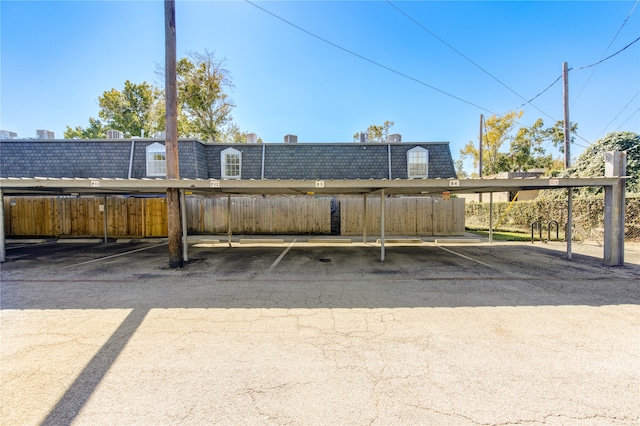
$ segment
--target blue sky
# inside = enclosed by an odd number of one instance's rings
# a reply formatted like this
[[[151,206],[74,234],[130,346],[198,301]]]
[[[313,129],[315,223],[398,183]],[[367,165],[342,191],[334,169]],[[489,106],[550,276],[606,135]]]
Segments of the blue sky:
[[[241,130],[255,132],[266,142],[282,142],[284,134],[298,134],[300,142],[350,142],[354,133],[390,119],[396,123],[391,131],[402,134],[403,141],[450,141],[454,158],[469,140],[477,141],[479,115],[503,114],[539,94],[560,75],[564,61],[574,68],[570,73],[571,120],[579,123],[578,144],[585,146],[615,129],[640,132],[640,41],[596,67],[578,70],[618,51],[640,36],[640,7],[635,0],[590,2],[522,1],[434,1],[392,2],[422,26],[418,25],[385,1],[328,2],[322,1],[257,2],[260,7],[318,36],[314,37],[244,1],[176,1],[178,56],[209,50],[226,59],[235,87],[231,95],[237,106],[232,113]],[[125,80],[161,84],[155,72],[156,64],[164,64],[164,14],[162,1],[0,1],[1,25],[0,128],[17,132],[20,137],[35,137],[36,129],[52,130],[61,138],[66,126],[87,125],[89,116],[98,117],[97,97],[111,88],[122,89]],[[524,109],[521,124],[528,125],[542,117],[548,126],[563,116],[561,80]],[[431,33],[465,55],[466,59]],[[488,76],[468,59],[495,77]],[[575,155],[584,148],[575,145]]]

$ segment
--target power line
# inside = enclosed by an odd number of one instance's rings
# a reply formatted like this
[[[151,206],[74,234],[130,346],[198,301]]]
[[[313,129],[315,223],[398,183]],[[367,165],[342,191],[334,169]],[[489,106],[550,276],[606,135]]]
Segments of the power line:
[[[526,104],[530,105],[548,117],[554,120],[554,118],[531,103],[531,100],[528,100],[507,85],[488,71],[464,54],[440,37],[425,26],[389,0],[385,1],[400,13],[438,40],[486,74],[525,102],[519,108]],[[537,96],[532,99],[533,101]]]
[[[375,61],[317,35],[297,25],[256,4],[249,0],[245,0],[245,2],[283,22],[323,42],[361,59],[386,70],[422,85],[447,96],[489,113],[497,115],[497,113],[480,106],[472,102],[459,97],[401,72]]]
[[[640,40],[640,36],[633,41],[621,49],[605,58],[599,61],[589,65],[577,68],[571,68],[577,70],[581,70],[593,67],[598,65],[612,58],[625,50]]]
[[[636,1],[632,8],[607,47],[604,51],[601,58],[603,60],[604,56],[611,47],[624,26],[625,26],[630,17],[633,13],[635,9],[640,2],[640,0],[636,0]],[[584,84],[576,97],[571,105],[575,104],[587,85],[590,81],[593,75],[597,69],[597,65],[592,71],[587,80]]]
[[[633,116],[639,112],[640,112],[640,108],[639,108],[631,114],[617,129],[616,127],[616,131],[618,131],[622,126],[626,124],[626,122],[630,120]]]
[[[562,74],[561,74],[548,86],[543,90],[528,101],[517,108],[518,109],[525,105],[527,103],[529,103],[537,98],[543,94],[557,83],[562,78]],[[552,119],[555,120],[554,118],[548,115],[547,116]]]
[[[601,136],[612,123],[617,119],[632,102],[639,94],[640,96],[640,91],[638,91],[631,99],[622,109],[604,128],[598,135],[596,138],[597,139]]]
[[[438,88],[414,77],[412,77],[399,71],[368,58],[317,35],[297,25],[254,3],[249,0],[244,0],[254,7],[295,28],[298,30],[334,47],[381,68],[422,85],[451,98],[492,114],[496,114],[496,113],[488,109],[455,95]]]

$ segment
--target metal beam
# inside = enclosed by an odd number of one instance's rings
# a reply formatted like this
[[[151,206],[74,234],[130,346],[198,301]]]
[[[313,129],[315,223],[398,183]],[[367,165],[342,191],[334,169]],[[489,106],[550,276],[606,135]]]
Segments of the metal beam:
[[[117,179],[61,178],[0,178],[0,188],[7,194],[32,194],[51,195],[56,193],[65,194],[76,192],[97,194],[112,193],[138,193],[142,194],[165,193],[168,188],[177,188],[206,194],[288,194],[313,192],[317,194],[361,194],[374,192],[384,188],[387,194],[415,194],[438,193],[456,188],[454,193],[499,192],[591,186],[609,186],[617,183],[617,178],[610,177],[592,178],[526,179],[399,179],[391,180],[383,179],[357,180],[325,180],[322,188],[316,187],[316,180],[228,180],[206,179]]]

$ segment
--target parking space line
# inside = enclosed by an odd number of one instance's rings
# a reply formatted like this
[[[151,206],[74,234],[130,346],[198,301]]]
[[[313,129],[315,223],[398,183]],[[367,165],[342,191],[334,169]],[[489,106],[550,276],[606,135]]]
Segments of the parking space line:
[[[160,243],[156,244],[148,246],[150,247],[145,247],[113,255],[87,261],[62,267],[61,269],[64,269],[82,265],[101,261],[133,253],[145,250],[168,244],[169,243]]]
[[[430,243],[428,243],[429,245],[440,248],[441,249],[452,254],[456,255],[479,264],[489,267],[493,268],[494,266],[472,258],[465,255],[449,249],[445,248],[441,246]]]
[[[294,239],[288,246],[279,256],[273,263],[267,271],[268,273],[272,271],[278,264],[282,259],[288,252],[292,247],[297,240],[298,239]]]

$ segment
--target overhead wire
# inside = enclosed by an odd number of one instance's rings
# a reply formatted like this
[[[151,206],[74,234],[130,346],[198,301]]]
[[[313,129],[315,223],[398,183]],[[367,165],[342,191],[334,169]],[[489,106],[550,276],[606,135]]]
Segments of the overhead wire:
[[[617,131],[628,121],[636,114],[639,112],[640,112],[640,108],[639,108],[631,114],[617,129],[616,127],[616,131]]]
[[[636,0],[636,1],[629,12],[609,44],[602,54],[601,60],[603,59],[607,52],[611,47],[623,28],[626,24],[636,8],[640,2],[640,0]],[[576,97],[573,101],[572,106],[576,102],[590,81],[593,75],[597,69],[597,64],[589,76]]]
[[[631,99],[622,109],[604,128],[598,135],[596,138],[597,140],[601,136],[612,123],[616,120],[633,101],[639,94],[640,96],[640,91],[638,91]]]
[[[406,74],[362,55],[324,38],[258,5],[250,0],[245,0],[245,2],[275,18],[329,45],[367,62],[407,79],[429,88],[444,95],[484,111],[500,117],[504,117],[504,114],[499,114],[465,99],[429,84],[421,80]],[[530,102],[540,96],[556,84],[562,77],[562,75],[555,80],[546,88],[528,101],[511,89],[490,73],[460,52],[452,46],[405,13],[391,2],[387,0],[389,4],[418,24],[435,37],[469,61],[526,102],[519,107],[529,104],[553,120],[557,122],[558,120],[538,108]],[[592,67],[612,58],[640,40],[640,36],[637,39],[613,54],[593,64],[576,68],[569,68],[569,71],[586,69]],[[579,138],[589,144],[592,144],[587,140],[576,132],[572,132]],[[573,143],[584,148],[585,146],[574,141]],[[524,127],[523,123],[513,122]]]
[[[283,22],[323,42],[370,63],[395,74],[422,85],[449,97],[484,111],[496,115],[498,114],[486,108],[480,106],[472,102],[438,88],[414,77],[408,75],[390,67],[373,60],[335,43],[313,33],[264,8],[249,0],[245,0],[245,2]]]
[[[543,114],[552,119],[555,119],[528,100],[491,73],[464,54],[432,31],[399,7],[389,0],[386,0],[387,3],[411,21],[462,57],[511,92],[524,101],[524,102],[519,108],[527,104],[529,104]],[[538,95],[532,99],[535,99]]]

